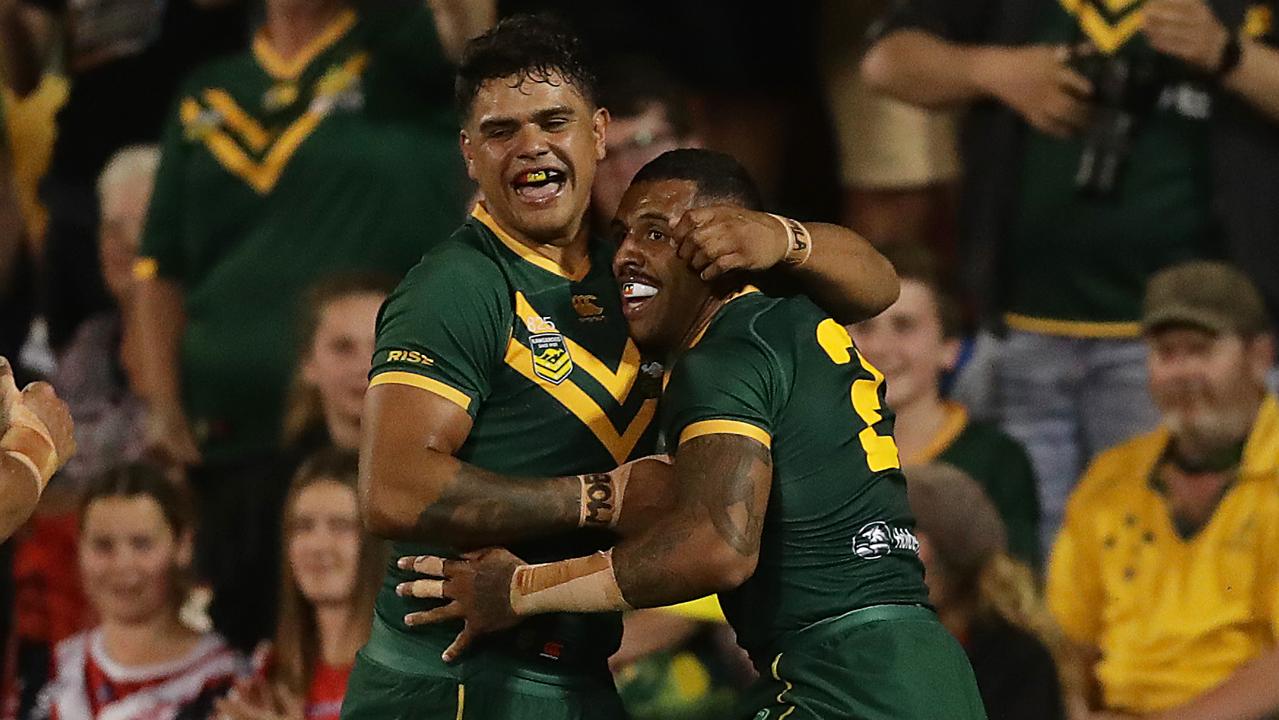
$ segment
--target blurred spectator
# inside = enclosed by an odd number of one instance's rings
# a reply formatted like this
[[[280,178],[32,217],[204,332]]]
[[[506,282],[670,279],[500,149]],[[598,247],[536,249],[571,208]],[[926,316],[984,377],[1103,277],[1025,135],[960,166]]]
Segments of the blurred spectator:
[[[101,624],[59,644],[55,652],[52,681],[40,692],[38,702],[23,718],[110,718],[114,720],[183,720],[209,717],[214,700],[227,691],[244,664],[217,634],[197,632],[181,623],[178,612],[186,596],[193,549],[193,520],[185,489],[153,468],[134,464],[112,469],[89,485],[82,501],[80,516],[79,563],[85,588]]]
[[[386,557],[386,545],[362,531],[357,498],[357,457],[353,451],[326,449],[308,458],[293,480],[285,510],[284,548],[286,559],[282,578],[280,614],[272,645],[261,649],[263,664],[255,677],[241,682],[218,707],[221,720],[264,720],[304,718],[308,720],[337,720],[356,651],[368,640],[374,603]]]
[[[611,117],[606,139],[606,157],[599,162],[592,188],[591,210],[597,227],[606,235],[625,191],[640,168],[667,150],[688,147],[701,147],[703,143],[693,127],[687,100],[681,88],[652,60],[632,56],[619,59],[603,67],[600,74],[601,106],[608,109]]]
[[[98,212],[93,186],[108,159],[123,146],[156,141],[179,78],[198,63],[244,45],[248,2],[235,0],[0,0],[0,60],[5,66],[7,83],[21,97],[35,91],[47,65],[63,68],[70,80],[70,94],[57,116],[57,136],[51,167],[42,184],[42,198],[48,207],[50,223],[39,266],[43,275],[44,311],[48,321],[52,346],[60,352],[84,317],[111,306],[98,266],[96,249]],[[55,50],[63,56],[50,60]]]
[[[730,715],[745,688],[757,677],[745,652],[736,643],[736,636],[727,624],[717,599],[712,596],[670,607],[632,611],[625,616],[622,644],[609,661],[624,705],[632,720],[714,720]]]
[[[971,420],[964,405],[942,399],[941,382],[943,374],[953,369],[960,350],[960,312],[956,302],[938,280],[932,256],[920,247],[899,247],[886,250],[902,281],[899,299],[881,315],[849,328],[859,349],[887,377],[887,401],[896,414],[894,434],[903,464],[921,464],[939,460],[956,466],[979,482],[999,512],[1007,532],[1009,549],[1013,556],[1034,567],[1039,567],[1039,508],[1034,470],[1022,445],[992,425]]]
[[[1150,391],[1162,413],[1162,428],[1105,452],[1095,460],[1071,498],[1062,532],[1051,557],[1048,585],[1049,606],[1074,647],[1072,662],[1091,681],[1077,704],[1091,709],[1147,715],[1181,705],[1218,686],[1218,696],[1244,702],[1255,694],[1256,679],[1240,669],[1266,652],[1273,652],[1279,636],[1279,399],[1265,391],[1264,379],[1274,359],[1273,338],[1260,294],[1241,272],[1221,263],[1194,262],[1167,269],[1151,279],[1143,307],[1143,324],[1149,345]]]
[[[348,450],[358,450],[362,409],[374,350],[376,317],[381,305],[398,281],[395,277],[370,273],[344,273],[325,278],[310,288],[301,307],[301,363],[297,368],[287,402],[283,433],[284,447],[290,452],[308,454],[320,448],[332,446]]]
[[[1037,592],[1035,578],[1029,568],[1007,556],[1003,525],[992,504],[975,481],[953,466],[939,463],[906,468],[910,502],[916,521],[920,557],[925,566],[930,599],[944,625],[960,640],[969,656],[989,720],[1064,720],[1065,714],[1057,667],[1050,650],[1058,634]]]
[[[957,182],[960,173],[955,112],[920,109],[867,87],[858,71],[858,62],[865,49],[863,38],[869,25],[889,4],[887,0],[844,1],[826,0],[823,5],[824,74],[827,98],[839,143],[841,185],[843,192],[842,223],[856,230],[877,245],[927,245],[948,261],[954,261],[953,237]]]
[[[227,538],[208,535],[197,547],[202,567],[222,597],[216,598],[211,613],[217,626],[243,626],[246,622],[233,615],[243,610],[238,602],[226,602],[226,598],[252,598],[257,615],[247,622],[265,634],[271,631],[279,601],[275,594],[281,565],[278,544],[270,540],[280,536],[287,479],[294,476],[304,461],[314,453],[332,447],[357,451],[360,438],[360,419],[374,345],[376,312],[397,281],[389,276],[372,273],[341,273],[321,279],[304,294],[299,304],[301,351],[288,397],[284,423],[282,455],[272,466],[270,481],[279,494],[271,498],[265,490],[260,491],[260,503],[240,508],[234,519],[224,515],[237,509],[226,504],[199,508],[203,525],[218,526],[238,521],[242,535],[237,541],[255,553],[247,558],[224,550]]]
[[[1042,534],[1046,548],[1059,525],[1067,496],[1084,466],[1096,453],[1154,425],[1157,415],[1145,391],[1145,354],[1138,321],[1142,288],[1152,274],[1177,262],[1226,254],[1253,274],[1274,307],[1279,307],[1279,205],[1268,200],[1279,193],[1279,70],[1273,0],[1137,0],[1122,3],[1003,0],[905,0],[894,5],[861,67],[870,86],[929,108],[971,103],[964,127],[962,223],[966,249],[964,267],[988,318],[1008,329],[996,362],[996,399],[1005,429],[1027,446],[1041,480]]]
[[[267,0],[264,23],[249,52],[204,66],[183,87],[166,138],[136,276],[140,278],[136,317],[146,352],[139,387],[148,406],[149,444],[166,461],[188,466],[211,542],[202,545],[201,560],[214,588],[213,620],[236,646],[249,649],[270,632],[273,611],[242,566],[246,559],[271,556],[261,545],[274,545],[283,486],[277,460],[286,392],[296,361],[295,312],[304,290],[319,278],[337,271],[379,271],[399,277],[420,259],[430,238],[446,238],[462,215],[462,177],[450,100],[451,72],[436,32],[435,17],[423,4]]]
[[[79,486],[106,471],[109,467],[142,459],[144,448],[144,407],[129,387],[128,377],[136,375],[142,349],[137,344],[136,331],[126,333],[130,326],[121,313],[129,313],[135,284],[130,270],[136,257],[160,153],[154,146],[135,146],[120,151],[106,164],[97,188],[101,217],[99,223],[99,257],[106,286],[114,302],[113,306],[91,315],[81,323],[63,353],[51,381],[67,401],[74,418],[78,453],[58,479]]]

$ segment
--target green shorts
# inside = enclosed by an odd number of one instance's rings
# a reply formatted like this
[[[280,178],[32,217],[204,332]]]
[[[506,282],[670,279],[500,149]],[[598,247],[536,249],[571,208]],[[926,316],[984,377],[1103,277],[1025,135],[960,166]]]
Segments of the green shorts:
[[[422,674],[406,671],[415,664],[402,653],[410,648],[379,619],[375,619],[369,644],[359,652],[349,679],[341,714],[342,720],[624,720],[626,716],[608,670],[593,674],[557,674],[534,671],[506,657],[491,653],[480,654],[446,667],[435,658],[421,658]]]
[[[865,608],[811,626],[786,639],[766,675],[747,695],[751,700],[736,715],[744,720],[982,720],[986,718],[972,670],[961,647],[927,607],[882,605]]]

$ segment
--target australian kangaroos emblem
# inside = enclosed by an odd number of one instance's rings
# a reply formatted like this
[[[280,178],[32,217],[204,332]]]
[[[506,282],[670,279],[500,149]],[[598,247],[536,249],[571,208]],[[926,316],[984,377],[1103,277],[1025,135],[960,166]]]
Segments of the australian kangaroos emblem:
[[[539,318],[531,317],[525,320],[530,332],[529,343],[532,356],[533,370],[538,377],[557,385],[563,382],[573,370],[573,364],[569,350],[563,336],[549,318]]]

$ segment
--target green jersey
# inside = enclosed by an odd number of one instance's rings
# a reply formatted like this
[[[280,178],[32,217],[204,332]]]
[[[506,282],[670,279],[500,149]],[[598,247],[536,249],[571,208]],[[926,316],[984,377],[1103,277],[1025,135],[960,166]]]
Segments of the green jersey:
[[[576,276],[509,237],[479,205],[471,219],[449,240],[421,260],[386,303],[379,317],[371,384],[396,383],[417,387],[456,403],[473,418],[473,427],[457,458],[490,471],[527,476],[557,476],[607,471],[633,457],[652,453],[658,380],[641,373],[640,352],[629,338],[611,269],[612,251],[604,242],[591,245],[589,269]],[[510,633],[494,637],[483,647],[513,649],[517,654],[570,666],[582,661],[602,663],[616,648],[620,635],[620,615],[560,615],[534,617]],[[422,642],[421,663],[438,663],[439,653],[461,628],[452,624],[409,630],[402,622],[403,615],[435,605],[394,594],[396,584],[412,576],[391,564],[376,608],[379,617],[397,631]],[[612,544],[606,534],[578,531],[510,548],[525,561],[542,562],[584,555]],[[451,549],[402,542],[394,548],[394,556],[447,553]]]
[[[448,108],[450,70],[437,44],[432,17],[425,9],[370,11],[344,13],[292,62],[284,62],[260,36],[252,51],[218,60],[195,71],[178,94],[176,116],[167,128],[138,269],[140,276],[159,275],[183,286],[187,319],[180,357],[184,403],[206,459],[230,459],[277,449],[285,394],[299,358],[294,333],[304,290],[327,274],[357,269],[403,276],[433,243],[453,230],[464,212],[462,167],[456,156],[456,125]]]
[[[1128,154],[1112,197],[1090,198],[1076,190],[1075,179],[1086,140],[1084,136],[1062,139],[1029,130],[1021,170],[1019,210],[1012,224],[1003,277],[1007,279],[1008,324],[1013,328],[1052,334],[1100,337],[1139,336],[1140,302],[1147,278],[1165,266],[1214,253],[1207,127],[1213,102],[1209,86],[1173,61],[1154,52],[1141,31],[1144,0],[1117,3],[1045,2],[1035,42],[1071,45],[1090,40],[1101,51],[1130,64],[1135,94],[1149,92],[1149,109],[1138,113]],[[1153,77],[1144,78],[1148,66]]]
[[[936,460],[950,464],[963,471],[980,484],[999,513],[1005,525],[1010,554],[1033,567],[1039,567],[1041,561],[1039,531],[1039,504],[1036,475],[1024,447],[994,425],[969,421],[967,410],[958,404],[948,404],[946,423],[920,462]]]
[[[884,403],[883,375],[861,358],[847,332],[806,298],[776,299],[750,289],[724,305],[694,346],[675,361],[663,400],[661,425],[666,438],[683,443],[707,433],[732,433],[752,437],[771,447],[773,476],[756,571],[741,587],[719,596],[724,613],[763,674],[782,640],[815,623],[861,608],[882,604],[927,604],[927,592],[892,430],[893,416]]]

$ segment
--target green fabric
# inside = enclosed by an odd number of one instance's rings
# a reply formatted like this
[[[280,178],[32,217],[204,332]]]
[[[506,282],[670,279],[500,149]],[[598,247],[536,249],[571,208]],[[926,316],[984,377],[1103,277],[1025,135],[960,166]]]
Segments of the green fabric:
[[[498,658],[466,661],[454,666],[440,666],[429,672],[405,672],[401,660],[386,663],[377,648],[386,649],[388,642],[368,646],[359,653],[349,678],[341,715],[344,720],[453,720],[460,717],[472,720],[617,720],[626,717],[608,672],[570,677],[532,672]],[[383,631],[392,632],[379,622],[374,625],[374,640]]]
[[[1005,524],[1009,549],[1012,555],[1035,568],[1040,567],[1042,560],[1039,547],[1039,505],[1036,476],[1026,451],[1017,441],[990,424],[969,422],[954,440],[938,455],[937,459],[955,466],[969,475],[983,487]]]
[[[1207,118],[1191,117],[1168,105],[1161,105],[1134,130],[1132,152],[1114,198],[1088,199],[1075,190],[1074,179],[1084,143],[1082,137],[1062,140],[1028,130],[1021,173],[1019,211],[1012,228],[1005,268],[1009,312],[1040,318],[1098,322],[1132,322],[1138,320],[1145,281],[1160,268],[1214,252],[1210,214],[1211,197]],[[1074,18],[1056,2],[1049,2],[1036,42],[1072,44],[1081,40]],[[1206,87],[1167,62],[1162,67],[1171,75],[1163,89],[1167,97],[1195,103],[1209,103]],[[1117,51],[1130,58],[1154,54],[1140,31]]]
[[[292,82],[273,79],[251,52],[219,60],[196,71],[180,91],[176,113],[168,126],[141,254],[154,260],[159,276],[178,282],[184,290],[187,325],[181,348],[182,387],[187,410],[207,460],[229,460],[276,449],[285,394],[299,357],[295,334],[302,293],[320,278],[339,271],[370,270],[401,276],[435,243],[446,238],[464,214],[463,175],[456,149],[456,126],[447,107],[448,70],[437,48],[430,13],[418,9],[410,13],[370,14],[315,57]]]
[[[961,647],[926,607],[882,606],[860,610],[798,635],[790,641],[750,693],[752,699],[734,716],[743,720],[888,720],[986,720],[973,672]]]
[[[663,399],[662,424],[666,439],[676,439],[689,424],[709,420],[736,420],[765,429],[772,437],[773,481],[755,574],[737,590],[719,595],[723,611],[761,671],[781,638],[814,623],[860,607],[884,603],[927,603],[927,598],[903,476],[897,467],[873,473],[860,437],[867,425],[849,401],[853,382],[874,383],[873,376],[851,349],[847,334],[806,298],[777,299],[753,292],[729,302],[712,321],[700,342],[676,361]],[[844,363],[839,365],[817,341],[819,325],[841,338]],[[892,435],[892,413],[886,409],[872,430],[882,437]],[[882,382],[876,390],[880,408],[884,408]]]
[[[611,268],[611,252],[605,243],[593,244],[590,272],[577,283],[520,258],[478,219],[472,218],[453,238],[425,257],[391,296],[380,314],[371,382],[390,372],[406,373],[442,384],[466,394],[474,424],[457,458],[491,471],[528,476],[561,476],[609,470],[630,457],[652,454],[654,428],[647,419],[655,401],[644,396],[657,388],[637,382],[618,401],[588,367],[592,357],[609,372],[638,371],[638,354],[628,337]],[[476,650],[481,653],[510,652],[519,657],[554,656],[563,666],[602,665],[621,639],[619,614],[552,614],[529,619],[513,632],[494,636]],[[422,648],[412,667],[422,673],[439,664],[439,654],[461,628],[456,623],[409,630],[402,622],[403,615],[438,604],[395,595],[394,586],[411,575],[390,564],[378,602],[378,616]],[[525,561],[540,562],[585,555],[612,544],[608,535],[580,531],[510,548]],[[606,444],[555,395],[582,392],[594,407],[588,416],[597,428],[605,424],[618,436],[633,426],[632,442]],[[573,341],[567,375],[552,381],[536,376],[531,348],[567,351]],[[392,556],[451,552],[448,548],[412,543],[396,543]],[[530,318],[517,316],[517,292],[536,315]],[[529,323],[543,326],[530,333]]]

